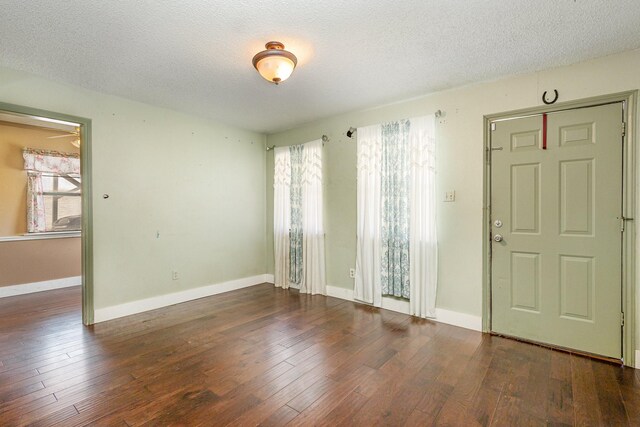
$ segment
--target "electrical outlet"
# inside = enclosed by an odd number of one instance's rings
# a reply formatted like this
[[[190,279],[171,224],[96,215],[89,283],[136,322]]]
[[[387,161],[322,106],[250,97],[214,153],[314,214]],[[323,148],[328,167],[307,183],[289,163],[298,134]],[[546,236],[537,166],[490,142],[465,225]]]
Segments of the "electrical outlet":
[[[445,192],[445,197],[444,201],[447,202],[454,202],[455,200],[455,192],[454,190],[450,190],[450,191]]]
[[[172,280],[178,280],[179,276],[177,271],[173,270],[175,271],[172,271]]]
[[[349,275],[351,279],[355,278],[355,268],[350,268],[349,271]]]

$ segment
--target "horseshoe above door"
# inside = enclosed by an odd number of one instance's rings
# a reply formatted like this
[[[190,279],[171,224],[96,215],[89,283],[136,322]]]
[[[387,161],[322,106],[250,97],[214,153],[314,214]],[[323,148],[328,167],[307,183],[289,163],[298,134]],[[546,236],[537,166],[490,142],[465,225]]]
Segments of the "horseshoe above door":
[[[559,95],[557,90],[555,88],[554,90],[554,96],[553,100],[549,101],[546,100],[547,91],[544,92],[542,96],[542,100],[544,104],[549,105],[554,104],[558,99]]]

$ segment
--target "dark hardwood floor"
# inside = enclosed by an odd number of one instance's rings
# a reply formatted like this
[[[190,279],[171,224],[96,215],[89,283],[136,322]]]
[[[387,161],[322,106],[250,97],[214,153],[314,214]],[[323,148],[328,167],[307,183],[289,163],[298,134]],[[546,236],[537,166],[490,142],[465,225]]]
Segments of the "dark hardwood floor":
[[[81,325],[79,288],[73,288],[0,299],[0,425],[74,426],[79,425],[272,425],[347,425],[351,426],[390,425],[506,425],[640,425],[640,372],[581,357],[331,298],[303,296],[265,284],[100,324],[88,328]]]

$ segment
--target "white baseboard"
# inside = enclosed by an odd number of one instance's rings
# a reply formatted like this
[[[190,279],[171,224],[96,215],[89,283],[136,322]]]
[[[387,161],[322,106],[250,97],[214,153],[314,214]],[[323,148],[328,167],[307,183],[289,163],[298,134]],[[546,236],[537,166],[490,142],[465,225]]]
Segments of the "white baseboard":
[[[75,277],[70,277],[45,281],[0,287],[0,298],[8,297],[32,293],[63,288],[67,287],[78,286],[82,284],[82,280],[81,276],[73,276]]]
[[[108,307],[96,309],[94,313],[94,322],[97,323],[168,306],[201,298],[252,286],[271,281],[273,281],[273,275],[262,274],[262,275],[253,276],[205,286],[174,293],[167,294]]]
[[[482,318],[478,316],[462,313],[444,309],[436,308],[436,316],[435,321],[477,331],[482,331]],[[383,297],[382,302],[382,308],[385,309],[405,314],[409,314],[409,302],[403,301],[392,298],[387,298]],[[332,286],[327,286],[327,296],[330,296],[350,301],[356,302],[353,297],[353,290]]]
[[[326,286],[326,292],[327,296],[329,296],[350,301],[354,301],[353,294],[354,296],[354,291],[349,289],[333,286]]]
[[[640,350],[635,350],[635,367],[636,369],[640,369]]]
[[[436,308],[436,321],[460,327],[482,332],[482,317],[454,311],[444,309]]]

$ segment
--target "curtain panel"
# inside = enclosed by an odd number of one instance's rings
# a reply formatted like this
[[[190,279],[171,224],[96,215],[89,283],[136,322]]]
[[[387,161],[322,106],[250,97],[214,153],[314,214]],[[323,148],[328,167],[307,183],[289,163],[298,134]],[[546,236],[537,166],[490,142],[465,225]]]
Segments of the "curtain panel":
[[[429,116],[359,128],[357,136],[357,236],[356,273],[354,293],[355,299],[380,307],[383,295],[409,299],[411,314],[422,317],[434,317],[437,282],[437,250],[435,194],[435,116]]]
[[[410,286],[410,314],[420,317],[435,317],[438,257],[436,219],[436,149],[435,116],[412,118],[408,136],[411,162],[410,169],[409,196],[410,203],[409,210],[411,214],[409,226],[410,266],[409,278]]]
[[[410,176],[409,147],[408,137],[410,124],[407,120],[382,124],[382,164],[381,183],[382,193],[381,250],[382,254],[381,265],[381,281],[382,295],[388,295],[408,299],[410,295],[409,282],[409,193],[408,189]]]
[[[322,141],[318,140],[309,143],[288,147],[277,147],[274,151],[275,158],[274,183],[274,232],[275,286],[286,288],[293,287],[300,289],[300,293],[317,294],[326,294],[323,212]]]
[[[381,230],[382,206],[381,202],[382,170],[382,129],[380,125],[362,127],[357,129],[357,184],[356,273],[354,293],[354,299],[380,307],[382,302],[381,283]]]
[[[27,232],[31,233],[38,232],[42,232],[46,231],[46,219],[45,202],[43,192],[42,174],[38,172],[27,172]]]
[[[290,242],[289,247],[290,261],[289,282],[297,288],[301,286],[303,271],[303,175],[304,171],[303,164],[303,145],[298,145],[289,147],[291,175],[290,196],[290,217],[289,238]]]
[[[275,262],[274,277],[275,285],[285,289],[289,288],[289,266],[290,262],[289,247],[290,243],[289,241],[291,206],[290,201],[291,173],[291,159],[288,147],[276,147],[274,153],[275,158],[274,183],[274,254]]]
[[[303,145],[303,155],[302,162],[303,168],[301,187],[302,185],[302,236],[303,274],[300,286],[300,293],[326,295],[325,258],[325,234],[323,224],[323,188],[322,153],[322,141],[318,140]]]

